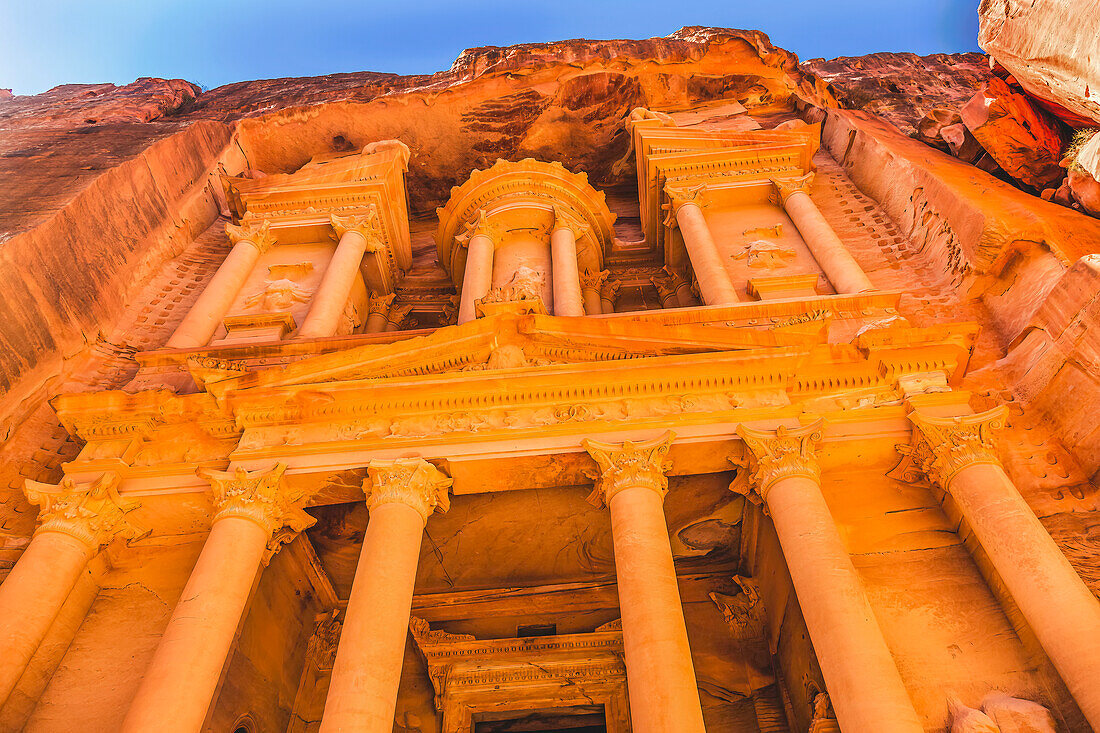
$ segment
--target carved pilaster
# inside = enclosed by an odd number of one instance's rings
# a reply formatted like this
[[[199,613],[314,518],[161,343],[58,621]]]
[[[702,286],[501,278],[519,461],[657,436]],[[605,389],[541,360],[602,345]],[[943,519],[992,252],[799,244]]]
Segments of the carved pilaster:
[[[368,315],[378,315],[387,316],[390,311],[396,295],[395,293],[380,295],[371,292],[368,298]]]
[[[270,248],[276,244],[276,239],[270,230],[270,221],[242,223],[238,226],[230,224],[225,224],[225,231],[231,242],[235,245],[242,241],[251,244],[262,254],[266,253]]]
[[[24,491],[29,501],[39,506],[38,525],[36,533],[57,532],[68,534],[96,551],[116,537],[135,539],[146,533],[128,521],[125,515],[140,506],[139,502],[121,497],[117,491],[120,476],[113,472],[107,472],[91,483],[77,483],[72,477],[65,477],[59,485],[53,485],[27,480]]]
[[[599,292],[610,274],[609,270],[598,271],[594,271],[586,269],[580,275],[580,282],[582,290],[592,290]]]
[[[384,249],[385,243],[384,232],[377,206],[372,204],[366,214],[344,216],[330,215],[330,222],[338,238],[342,238],[347,231],[354,231],[364,238],[367,244],[365,249],[366,253],[374,253]]]
[[[809,425],[793,429],[782,425],[774,431],[756,430],[743,425],[738,425],[737,432],[745,444],[749,484],[766,503],[769,490],[777,481],[796,476],[805,477],[815,481],[820,481],[820,468],[817,461],[815,447],[817,442],[821,440],[824,421],[820,419]],[[743,494],[743,490],[730,486],[734,490]]]
[[[426,522],[434,511],[446,512],[449,508],[449,489],[453,481],[432,464],[420,458],[403,458],[390,461],[372,460],[368,465],[368,476],[363,486],[369,511],[384,503],[403,503],[417,511]]]
[[[248,471],[241,467],[229,472],[200,468],[197,473],[211,484],[215,511],[214,522],[231,517],[243,518],[254,522],[264,529],[270,539],[278,545],[287,542],[297,533],[313,525],[316,519],[303,510],[303,505],[307,496],[303,491],[289,487],[284,480],[285,464],[279,463],[267,470]],[[291,532],[281,532],[285,528]]]
[[[576,240],[581,239],[588,231],[589,227],[584,221],[571,211],[561,206],[554,206],[553,210],[554,216],[554,222],[551,229],[552,232],[562,229],[568,229],[572,231]]]
[[[609,504],[614,495],[624,489],[640,487],[651,489],[663,498],[668,489],[667,471],[672,466],[664,460],[674,439],[673,432],[666,432],[663,436],[647,441],[640,442],[626,441],[620,444],[603,443],[585,439],[582,445],[596,462],[599,468],[598,475],[589,476],[595,481],[594,489],[587,500],[599,509]]]
[[[889,475],[904,481],[914,481],[918,471],[946,490],[951,478],[962,469],[975,464],[987,464],[1000,465],[993,436],[994,431],[1006,426],[1007,407],[1000,406],[980,414],[950,417],[933,417],[914,410],[909,416],[914,425],[910,444],[897,447],[904,458]]]
[[[788,198],[795,193],[804,193],[809,195],[814,179],[814,173],[810,172],[803,176],[795,178],[781,179],[770,179],[775,189],[773,193],[773,201],[778,204],[785,204]]]

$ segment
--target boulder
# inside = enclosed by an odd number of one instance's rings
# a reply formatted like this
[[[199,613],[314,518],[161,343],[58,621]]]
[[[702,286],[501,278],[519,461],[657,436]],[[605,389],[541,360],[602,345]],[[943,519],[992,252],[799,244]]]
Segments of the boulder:
[[[1019,182],[1039,191],[1057,184],[1066,174],[1059,164],[1064,144],[1058,123],[1046,113],[1036,107],[1025,95],[1013,92],[1003,80],[994,77],[987,82],[983,90],[974,96],[960,111],[962,121],[981,145],[1006,173]]]
[[[1022,88],[1030,94],[1049,103],[1049,108],[1074,127],[1100,124],[1100,34],[1096,30],[1100,23],[1100,4],[1078,0],[982,0],[979,9],[979,45],[1016,78]]]

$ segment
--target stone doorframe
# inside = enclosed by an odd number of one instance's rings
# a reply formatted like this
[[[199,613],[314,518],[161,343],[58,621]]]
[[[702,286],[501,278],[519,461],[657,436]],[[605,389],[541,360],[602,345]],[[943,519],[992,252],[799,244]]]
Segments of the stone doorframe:
[[[459,635],[431,629],[426,621],[413,617],[410,626],[415,642],[426,662],[435,693],[435,707],[442,715],[442,733],[473,733],[474,723],[483,719],[499,719],[512,712],[517,714],[566,708],[603,708],[608,733],[630,733],[629,704],[621,632],[618,622],[608,624],[591,633],[538,637],[480,640],[470,635]]]

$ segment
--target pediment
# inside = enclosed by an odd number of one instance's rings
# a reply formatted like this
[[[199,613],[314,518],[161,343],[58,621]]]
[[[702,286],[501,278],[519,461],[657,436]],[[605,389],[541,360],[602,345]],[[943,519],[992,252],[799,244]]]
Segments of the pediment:
[[[811,346],[826,342],[826,321],[806,324],[802,328],[759,330],[704,324],[664,324],[655,322],[561,317],[537,314],[504,314],[477,319],[465,324],[438,329],[431,334],[387,344],[372,344],[312,357],[275,369],[240,374],[231,372],[205,374],[205,388],[215,395],[256,387],[275,387],[501,369],[534,369],[560,364],[579,364],[699,353]]]

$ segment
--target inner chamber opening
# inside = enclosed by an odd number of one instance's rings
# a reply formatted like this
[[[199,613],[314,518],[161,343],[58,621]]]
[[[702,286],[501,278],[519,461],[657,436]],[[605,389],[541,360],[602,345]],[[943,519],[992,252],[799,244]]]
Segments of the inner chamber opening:
[[[513,712],[509,713],[507,718],[475,721],[473,733],[606,733],[607,729],[603,708],[587,707],[517,713]]]

